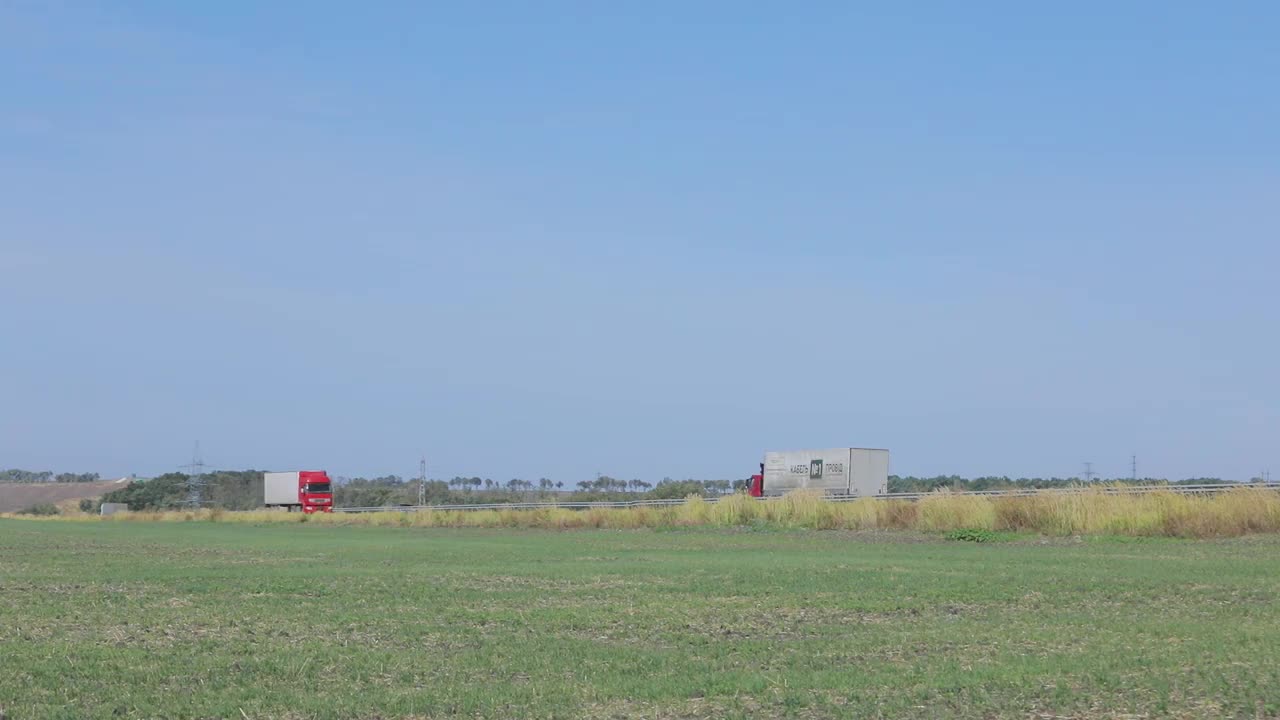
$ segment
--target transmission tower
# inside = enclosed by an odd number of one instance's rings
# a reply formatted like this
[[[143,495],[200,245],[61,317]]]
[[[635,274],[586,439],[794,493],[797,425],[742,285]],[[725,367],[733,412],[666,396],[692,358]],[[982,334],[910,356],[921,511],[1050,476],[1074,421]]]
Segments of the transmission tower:
[[[1131,457],[1131,480],[1136,483],[1137,477],[1137,473],[1136,454]]]
[[[1083,475],[1087,483],[1091,483],[1093,479],[1097,474],[1093,469],[1093,463],[1089,462],[1085,462],[1085,469]]]
[[[418,506],[426,506],[426,466],[425,455],[420,459],[418,493]]]
[[[196,441],[191,463],[181,467],[186,470],[187,478],[186,485],[187,495],[186,504],[192,508],[200,508],[203,503],[203,492],[207,482],[205,475],[205,465],[201,457],[199,441]]]

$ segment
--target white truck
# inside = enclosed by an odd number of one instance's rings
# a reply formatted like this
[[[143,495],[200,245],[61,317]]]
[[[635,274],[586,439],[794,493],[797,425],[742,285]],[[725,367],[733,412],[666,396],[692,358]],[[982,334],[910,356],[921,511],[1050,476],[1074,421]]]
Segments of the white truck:
[[[825,450],[807,450],[766,452],[760,475],[753,476],[750,494],[757,497],[782,495],[795,490],[817,490],[829,495],[870,496],[887,494],[889,451],[885,449],[859,448],[838,448]]]

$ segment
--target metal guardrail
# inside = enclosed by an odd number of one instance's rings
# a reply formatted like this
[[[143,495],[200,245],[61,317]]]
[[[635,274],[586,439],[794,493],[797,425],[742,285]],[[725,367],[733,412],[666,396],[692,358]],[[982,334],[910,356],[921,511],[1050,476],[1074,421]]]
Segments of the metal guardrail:
[[[413,505],[358,507],[334,507],[334,512],[397,512],[560,509],[586,510],[594,508],[617,509],[644,507],[669,507],[682,505],[688,502],[687,498],[674,499],[654,499],[627,501],[547,501],[430,505]],[[1067,488],[970,491],[956,491],[956,495],[987,497],[1019,497],[1039,495],[1097,493],[1121,495],[1166,492],[1182,494],[1210,494],[1243,488],[1256,488],[1280,490],[1280,484],[1262,485],[1235,483],[1206,485],[1086,486]],[[944,489],[927,493],[897,493],[869,496],[831,495],[823,499],[834,502],[844,502],[867,498],[882,500],[918,500],[949,491]],[[713,503],[730,496],[703,498],[704,502]],[[757,498],[766,502],[778,497]]]

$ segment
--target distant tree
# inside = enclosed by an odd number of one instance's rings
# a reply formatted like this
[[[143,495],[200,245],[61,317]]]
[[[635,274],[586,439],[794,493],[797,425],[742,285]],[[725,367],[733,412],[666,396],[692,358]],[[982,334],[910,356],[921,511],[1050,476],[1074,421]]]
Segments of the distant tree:
[[[655,486],[651,494],[655,499],[677,499],[687,497],[691,495],[705,496],[707,492],[703,483],[694,480],[680,481],[665,479]]]
[[[206,476],[206,490],[204,494],[205,505],[232,510],[247,510],[259,507],[263,504],[263,473],[252,469],[244,471],[217,471]]]
[[[375,478],[354,478],[334,487],[334,505],[340,507],[375,507],[416,503],[417,495],[417,481],[409,482],[399,476],[389,475]],[[449,486],[453,481],[429,480],[425,484],[428,502],[440,502],[452,497]]]
[[[17,469],[8,469],[10,470],[0,471],[0,482],[17,483],[40,483],[53,481],[55,475],[50,471],[29,471]]]
[[[61,483],[97,482],[101,477],[96,473],[61,473],[55,476],[54,481]]]
[[[127,504],[130,510],[166,509],[180,505],[185,501],[188,475],[181,473],[169,473],[144,481],[136,481],[123,488],[107,493],[102,497],[102,502],[123,503]]]
[[[446,482],[439,480],[430,480],[426,485],[426,499],[428,503],[441,504],[450,501],[450,494]]]

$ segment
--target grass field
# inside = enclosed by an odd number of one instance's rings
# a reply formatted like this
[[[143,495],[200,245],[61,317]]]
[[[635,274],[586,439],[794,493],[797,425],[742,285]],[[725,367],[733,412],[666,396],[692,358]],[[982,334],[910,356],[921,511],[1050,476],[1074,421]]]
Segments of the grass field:
[[[959,543],[924,534],[698,529],[643,531],[401,528],[279,524],[0,521],[0,714],[9,720],[28,718],[396,718],[400,717],[565,718],[840,717],[945,718],[1280,717],[1280,536],[1224,540],[1020,538],[1002,543]]]

